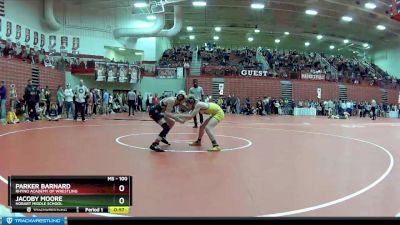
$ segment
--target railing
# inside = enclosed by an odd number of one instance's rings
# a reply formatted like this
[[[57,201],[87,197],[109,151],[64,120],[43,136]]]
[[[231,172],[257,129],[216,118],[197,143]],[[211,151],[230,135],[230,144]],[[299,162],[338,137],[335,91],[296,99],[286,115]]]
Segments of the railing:
[[[261,49],[257,49],[256,55],[256,59],[260,62],[261,62],[263,66],[263,70],[268,70],[270,68],[269,63],[268,63],[260,50]]]
[[[321,62],[321,64],[328,67],[328,71],[329,71],[331,75],[331,79],[336,80],[337,82],[338,78],[338,74],[339,75],[338,71],[336,67],[331,65],[327,60],[318,53],[316,53],[316,59]]]

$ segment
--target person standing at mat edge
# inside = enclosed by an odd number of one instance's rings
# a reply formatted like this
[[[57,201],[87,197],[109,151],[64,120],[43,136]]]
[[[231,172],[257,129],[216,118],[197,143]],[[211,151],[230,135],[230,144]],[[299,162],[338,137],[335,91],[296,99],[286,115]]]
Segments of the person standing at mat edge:
[[[376,120],[376,108],[377,104],[374,98],[373,100],[372,98],[371,102],[371,106],[372,120]]]
[[[75,88],[75,110],[74,121],[77,121],[78,116],[78,112],[82,113],[81,114],[82,120],[83,123],[85,120],[85,103],[86,97],[89,91],[87,87],[85,86],[84,85],[83,80],[80,80],[80,84]]]
[[[135,91],[131,90],[130,90],[127,95],[128,98],[129,116],[131,116],[131,109],[132,111],[132,116],[134,116],[136,101],[136,97],[137,99]]]
[[[6,117],[6,99],[7,93],[4,79],[2,82],[1,80],[0,93],[0,99],[1,103],[0,108],[1,106],[0,113],[1,111],[0,117],[1,121],[5,121]]]
[[[203,88],[198,85],[198,81],[199,80],[195,79],[193,81],[193,87],[190,88],[189,93],[189,94],[194,96],[195,99],[199,101],[203,101],[204,99],[204,93]],[[196,114],[193,118],[194,122],[194,127],[192,128],[196,128],[198,127],[197,120],[197,116]],[[199,112],[200,124],[204,123],[203,122],[203,117],[202,113]]]

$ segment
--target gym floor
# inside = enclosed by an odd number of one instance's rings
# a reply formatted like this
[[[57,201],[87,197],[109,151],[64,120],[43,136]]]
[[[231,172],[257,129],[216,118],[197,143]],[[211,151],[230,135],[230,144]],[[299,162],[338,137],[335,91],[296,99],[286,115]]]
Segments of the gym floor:
[[[400,120],[379,118],[375,121],[365,118],[353,118],[346,120],[330,120],[325,117],[257,116],[228,115],[216,128],[217,139],[224,151],[213,153],[205,151],[211,144],[208,137],[204,135],[202,147],[189,147],[188,143],[196,139],[198,130],[192,128],[194,123],[176,124],[167,138],[173,145],[161,147],[170,152],[160,153],[151,152],[147,149],[161,129],[143,113],[132,117],[122,114],[106,117],[100,116],[84,123],[69,121],[25,123],[0,127],[0,204],[7,205],[7,189],[6,180],[8,175],[133,175],[133,204],[130,216],[347,216],[394,216],[400,212],[400,171],[397,163],[399,158]]]

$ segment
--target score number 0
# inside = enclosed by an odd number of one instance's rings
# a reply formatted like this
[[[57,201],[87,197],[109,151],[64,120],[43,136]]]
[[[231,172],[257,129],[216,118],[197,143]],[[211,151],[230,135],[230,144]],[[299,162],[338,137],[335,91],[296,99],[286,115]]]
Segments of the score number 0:
[[[119,185],[118,189],[120,192],[124,192],[125,190],[125,186],[123,185]],[[125,203],[125,199],[122,197],[120,198],[119,199],[119,204],[123,205]]]

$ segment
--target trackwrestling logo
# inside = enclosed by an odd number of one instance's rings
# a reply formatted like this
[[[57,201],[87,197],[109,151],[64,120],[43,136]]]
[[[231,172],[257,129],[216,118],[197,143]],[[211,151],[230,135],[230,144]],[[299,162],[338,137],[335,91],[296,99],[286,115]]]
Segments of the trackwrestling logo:
[[[30,218],[26,217],[4,217],[2,222],[4,223],[2,224],[6,224],[21,225],[19,224],[28,225],[46,224],[57,225],[64,225],[64,218],[62,217],[34,217]]]

